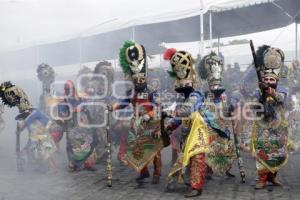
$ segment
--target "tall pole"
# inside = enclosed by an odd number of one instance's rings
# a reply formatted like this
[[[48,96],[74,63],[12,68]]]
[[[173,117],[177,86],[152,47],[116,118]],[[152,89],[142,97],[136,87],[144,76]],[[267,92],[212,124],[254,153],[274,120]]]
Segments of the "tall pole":
[[[106,168],[107,172],[107,185],[108,187],[112,187],[112,159],[111,154],[112,156],[111,147],[112,143],[111,142],[110,123],[110,111],[108,110],[106,110],[107,119],[106,131],[107,147],[107,156],[108,154],[107,160],[107,164]]]
[[[82,64],[82,36],[80,36],[79,39],[79,61],[81,67]]]
[[[220,48],[220,37],[218,35],[218,54],[219,56]]]
[[[298,60],[298,25],[296,21],[295,22],[295,60]]]
[[[37,65],[39,65],[41,61],[40,56],[40,47],[38,43],[36,46],[36,55],[37,59],[36,57]]]
[[[135,26],[133,26],[132,29],[132,40],[135,41]]]
[[[203,20],[204,22],[203,17],[203,9],[204,7],[203,0],[200,0],[200,36],[199,49],[199,53],[202,57],[204,54],[204,27]]]
[[[201,12],[200,17],[200,54],[204,55],[204,33],[203,20],[204,22],[203,18],[203,14]]]
[[[210,11],[209,14],[209,19],[210,33],[210,49],[212,52],[212,44],[213,46],[212,41],[212,11]]]
[[[17,171],[19,172],[23,172],[24,170],[24,162],[21,155],[20,144],[20,133],[21,135],[20,125],[19,121],[17,121],[16,134],[16,152],[17,158],[16,156],[17,160],[16,159],[17,167]]]

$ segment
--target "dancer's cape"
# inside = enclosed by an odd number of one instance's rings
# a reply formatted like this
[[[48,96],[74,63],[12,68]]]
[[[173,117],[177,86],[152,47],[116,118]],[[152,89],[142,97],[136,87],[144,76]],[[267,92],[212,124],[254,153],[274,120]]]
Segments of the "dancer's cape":
[[[151,120],[147,122],[143,122],[140,118],[132,118],[132,127],[129,131],[128,136],[128,146],[127,151],[125,155],[122,159],[124,163],[139,172],[151,162],[157,154],[159,152],[160,152],[164,145],[161,137],[160,136],[160,120]],[[156,134],[159,137],[155,137]]]
[[[261,164],[266,168],[273,173],[277,172],[277,171],[287,163],[288,157],[288,152],[287,148],[288,142],[288,124],[286,120],[281,120],[275,121],[271,123],[267,123],[262,120],[255,122],[253,126],[252,135],[252,153]]]

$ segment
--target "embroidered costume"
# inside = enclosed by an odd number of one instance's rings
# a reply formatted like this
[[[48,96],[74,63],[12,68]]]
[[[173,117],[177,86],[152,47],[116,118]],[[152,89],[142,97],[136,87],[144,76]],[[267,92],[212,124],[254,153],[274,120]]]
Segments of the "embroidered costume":
[[[199,111],[203,103],[204,98],[202,94],[194,89],[197,83],[197,75],[194,68],[194,60],[191,55],[191,54],[185,51],[178,51],[175,49],[167,49],[164,54],[164,59],[169,60],[172,68],[169,73],[174,79],[174,83],[175,91],[183,95],[181,99],[176,102],[176,106],[174,112],[175,113],[174,117],[167,126],[167,130],[170,131],[174,130],[181,125],[181,151],[168,176],[168,182],[167,189],[172,189],[174,183],[180,181],[185,171],[186,167],[190,169],[190,188],[185,197],[190,197],[197,196],[201,194],[205,179],[205,155],[208,151],[208,130],[205,122]]]

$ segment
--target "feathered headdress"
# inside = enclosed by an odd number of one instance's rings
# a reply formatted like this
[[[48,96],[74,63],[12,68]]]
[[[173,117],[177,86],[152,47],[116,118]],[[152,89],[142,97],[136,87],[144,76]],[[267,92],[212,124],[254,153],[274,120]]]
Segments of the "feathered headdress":
[[[175,48],[170,48],[168,49],[164,52],[163,57],[165,60],[169,60],[169,62],[177,51]],[[172,69],[167,71],[170,77],[174,78],[176,77],[176,73],[173,71],[173,67]]]
[[[6,105],[10,107],[14,107],[14,106],[18,107],[20,113],[21,113],[32,108],[31,104],[30,104],[27,96],[25,92],[19,87],[13,84],[9,81],[5,81],[7,82],[3,82],[0,86],[0,95],[2,102]]]
[[[4,105],[6,105],[10,107],[16,106],[19,102],[19,101],[17,98],[16,101],[12,102],[7,100],[5,96],[5,94],[9,88],[12,88],[16,86],[14,85],[9,81],[5,81],[7,82],[3,82],[0,86],[0,96],[2,101]]]
[[[129,47],[134,45],[134,42],[129,40],[127,41],[125,41],[122,47],[119,52],[119,62],[124,73],[127,74],[131,74],[131,72],[129,64],[126,57],[127,57],[126,55],[126,51]]]

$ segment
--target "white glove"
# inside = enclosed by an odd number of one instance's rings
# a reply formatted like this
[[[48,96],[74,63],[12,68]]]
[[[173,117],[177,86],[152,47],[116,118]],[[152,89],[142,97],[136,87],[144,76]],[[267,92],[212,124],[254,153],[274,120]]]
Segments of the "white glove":
[[[147,122],[148,121],[149,121],[151,117],[147,114],[146,113],[143,117],[143,121]]]

